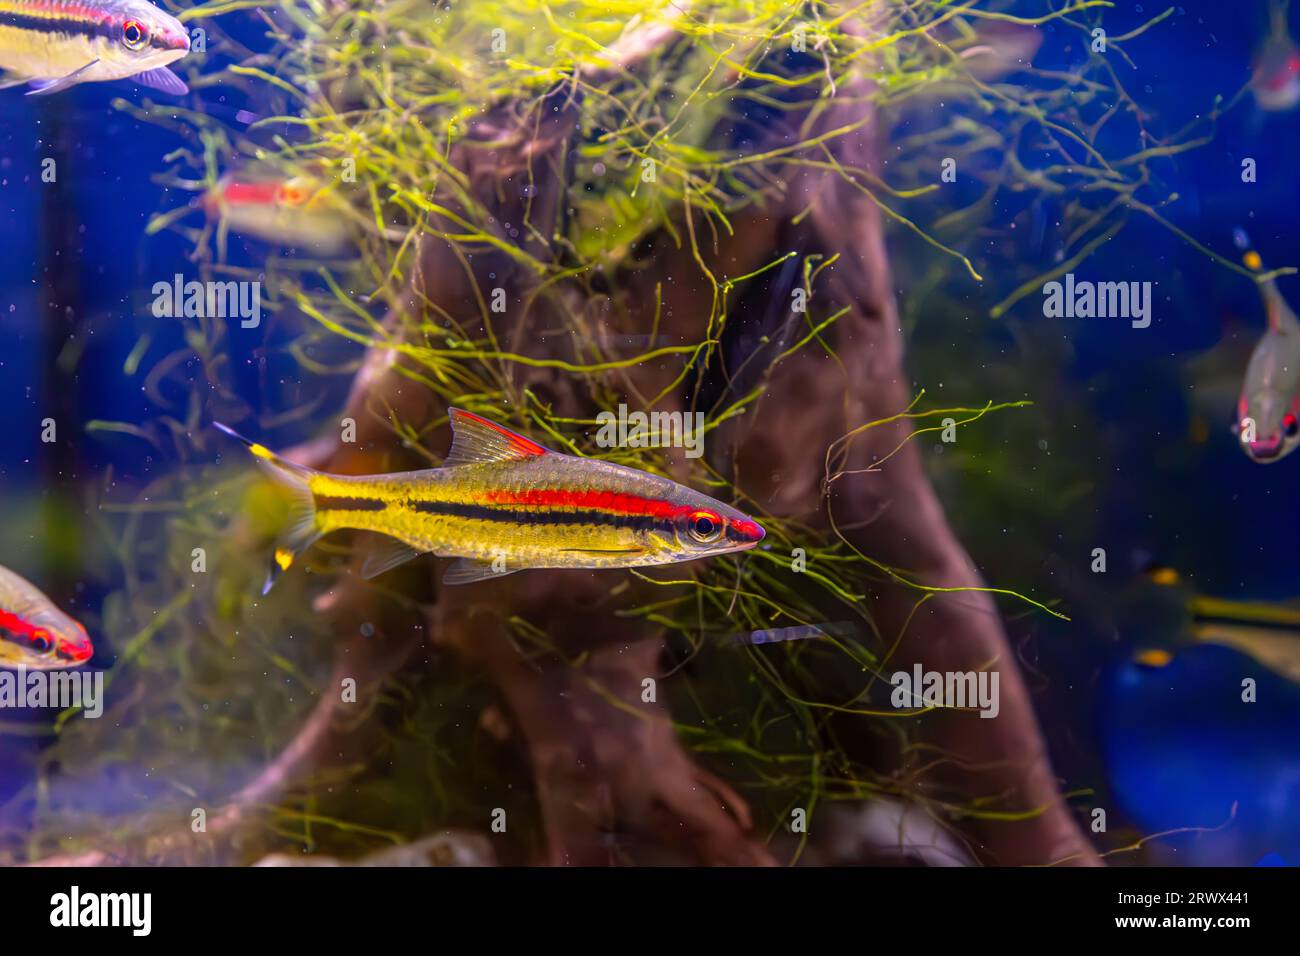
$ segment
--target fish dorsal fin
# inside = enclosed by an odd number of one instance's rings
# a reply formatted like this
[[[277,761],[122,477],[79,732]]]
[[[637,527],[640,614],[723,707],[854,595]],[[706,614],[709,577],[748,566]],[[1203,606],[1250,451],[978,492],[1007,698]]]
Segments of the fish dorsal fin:
[[[454,435],[451,448],[444,462],[444,467],[453,467],[461,465],[493,463],[524,460],[549,453],[548,449],[506,428],[478,415],[453,407],[448,410]]]

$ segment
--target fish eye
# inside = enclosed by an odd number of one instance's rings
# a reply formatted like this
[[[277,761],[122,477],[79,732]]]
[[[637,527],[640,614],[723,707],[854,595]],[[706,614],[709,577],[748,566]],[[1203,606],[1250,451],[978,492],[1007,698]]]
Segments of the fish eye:
[[[698,511],[691,515],[689,521],[689,529],[691,536],[701,543],[709,543],[717,539],[722,529],[722,522],[720,517],[712,512],[704,511]]]
[[[49,633],[41,628],[32,633],[32,645],[35,650],[43,653],[49,651],[52,646]]]
[[[1300,422],[1294,414],[1289,413],[1283,417],[1282,426],[1282,433],[1287,438],[1294,438],[1300,434]]]
[[[149,34],[146,27],[138,20],[132,19],[124,22],[122,28],[122,42],[130,51],[139,51],[149,44]]]

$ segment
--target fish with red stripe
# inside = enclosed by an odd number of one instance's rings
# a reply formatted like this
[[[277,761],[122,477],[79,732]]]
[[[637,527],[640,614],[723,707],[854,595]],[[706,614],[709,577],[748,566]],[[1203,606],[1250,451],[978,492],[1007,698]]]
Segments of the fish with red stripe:
[[[23,666],[30,670],[44,670],[75,667],[85,663],[93,656],[93,647],[83,626],[58,608],[33,584],[7,568],[0,567],[0,667],[13,668]]]
[[[202,205],[209,218],[234,232],[286,245],[307,248],[325,254],[340,253],[349,247],[351,236],[342,204],[337,200],[328,184],[312,176],[302,175],[285,178],[261,171],[248,174],[227,174],[203,196]]]
[[[443,467],[412,472],[356,477],[325,473],[293,464],[218,423],[216,427],[244,443],[263,468],[290,491],[293,511],[288,531],[277,547],[264,592],[317,538],[339,529],[371,530],[392,540],[365,563],[361,572],[367,579],[425,553],[461,559],[443,577],[448,584],[465,583],[529,568],[625,568],[676,563],[753,548],[766,536],[763,527],[741,511],[666,478],[621,465],[557,453],[486,418],[455,408],[449,410],[454,439]]]
[[[167,66],[190,52],[190,38],[184,26],[175,18],[145,0],[0,0],[0,68],[6,71],[0,89],[27,83],[32,87],[28,95],[54,93],[81,83],[126,79],[175,96],[188,93],[188,86]]]
[[[1279,461],[1300,447],[1300,320],[1281,295],[1274,276],[1257,283],[1265,306],[1267,329],[1252,353],[1241,388],[1234,428],[1243,449],[1253,461],[1263,464]],[[1242,261],[1254,272],[1263,274],[1264,266],[1259,253],[1249,247],[1249,238],[1240,228],[1234,233],[1238,246],[1247,249]]]

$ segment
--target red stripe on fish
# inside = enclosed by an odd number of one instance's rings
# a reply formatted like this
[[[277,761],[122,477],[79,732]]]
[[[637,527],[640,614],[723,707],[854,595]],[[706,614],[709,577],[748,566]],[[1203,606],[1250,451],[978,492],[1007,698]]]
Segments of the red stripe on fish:
[[[26,620],[21,617],[10,612],[0,610],[0,630],[8,631],[12,633],[21,634],[25,634],[30,633],[33,628]]]
[[[577,509],[601,510],[621,514],[640,515],[669,518],[684,515],[692,511],[693,507],[677,505],[670,502],[627,494],[607,491],[560,489],[527,489],[518,491],[508,490],[488,492],[485,497],[488,502],[495,504],[546,507],[571,507]]]
[[[274,182],[260,183],[251,183],[231,182],[224,191],[223,198],[228,202],[238,204],[271,204],[277,202],[280,192],[280,185]]]

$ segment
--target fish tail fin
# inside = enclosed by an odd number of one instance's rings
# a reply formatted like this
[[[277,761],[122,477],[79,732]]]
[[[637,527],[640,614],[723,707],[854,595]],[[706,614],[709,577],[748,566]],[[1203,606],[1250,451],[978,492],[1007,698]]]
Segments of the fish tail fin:
[[[276,455],[264,446],[250,440],[222,423],[214,422],[216,428],[245,445],[262,470],[288,493],[290,502],[289,518],[285,529],[276,540],[267,577],[262,590],[263,595],[268,593],[282,573],[290,568],[293,564],[323,533],[318,525],[316,499],[311,487],[311,480],[318,472],[310,468],[292,463]]]
[[[1270,0],[1269,7],[1269,20],[1271,29],[1276,33],[1286,34],[1288,26],[1289,6],[1291,0]]]
[[[1276,331],[1284,331],[1295,326],[1295,317],[1283,299],[1277,287],[1275,276],[1262,280],[1257,277],[1256,282],[1265,305],[1268,326]],[[1243,229],[1237,227],[1234,231],[1234,242],[1242,254],[1242,262],[1250,271],[1258,276],[1266,272],[1264,261]]]

